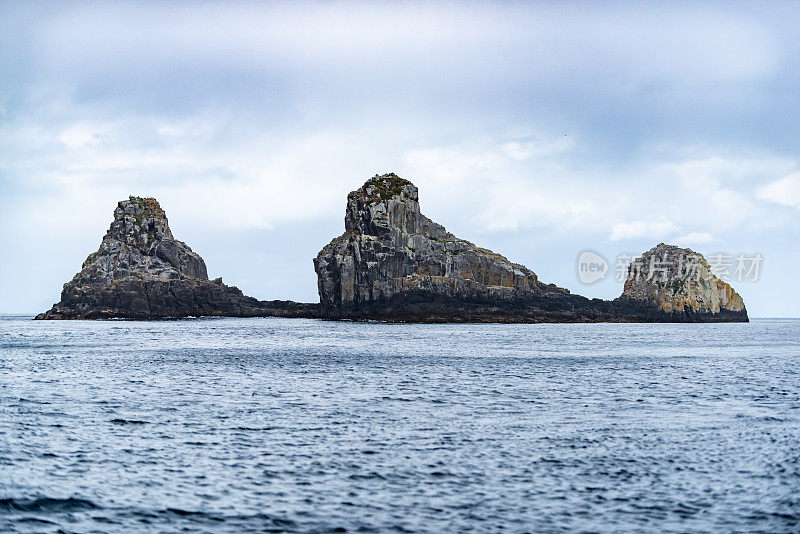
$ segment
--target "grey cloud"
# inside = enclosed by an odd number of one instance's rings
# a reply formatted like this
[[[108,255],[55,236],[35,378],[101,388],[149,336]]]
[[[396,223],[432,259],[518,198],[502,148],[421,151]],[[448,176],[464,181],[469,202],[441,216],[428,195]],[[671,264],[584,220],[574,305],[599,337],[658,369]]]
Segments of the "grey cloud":
[[[30,252],[23,240],[83,250],[87,242],[75,235],[106,224],[108,206],[130,193],[159,195],[184,238],[208,248],[204,255],[247,281],[259,280],[258,270],[223,263],[236,252],[215,254],[208,229],[231,233],[230,243],[246,243],[245,232],[289,231],[289,224],[311,225],[292,238],[313,251],[323,228],[339,229],[343,196],[374,172],[404,171],[423,188],[423,205],[459,233],[517,253],[517,259],[561,283],[563,256],[539,254],[533,247],[547,247],[566,257],[592,239],[607,242],[615,226],[641,222],[641,228],[673,228],[675,237],[712,233],[719,247],[752,239],[778,252],[797,235],[798,211],[769,202],[775,196],[755,193],[798,170],[800,51],[797,4],[705,3],[235,3],[99,3],[0,3],[0,219],[5,249]],[[36,224],[39,212],[78,201],[84,220],[64,218],[58,235]],[[80,263],[47,273],[48,280],[66,280]],[[27,276],[20,262],[4,266],[6,279]],[[710,202],[705,195],[738,206],[735,218]],[[13,311],[25,296],[17,291],[0,308]],[[696,163],[717,157],[726,163],[714,171]],[[214,220],[202,220],[213,199],[219,202]],[[274,288],[255,284],[252,293],[268,297]],[[34,296],[40,308],[50,300],[49,289]],[[564,138],[568,149],[545,153]],[[290,208],[294,196],[304,196],[299,209]],[[683,181],[697,180],[696,196]],[[647,246],[646,236],[625,245]],[[752,163],[754,172],[735,171]],[[701,181],[713,175],[714,187]]]

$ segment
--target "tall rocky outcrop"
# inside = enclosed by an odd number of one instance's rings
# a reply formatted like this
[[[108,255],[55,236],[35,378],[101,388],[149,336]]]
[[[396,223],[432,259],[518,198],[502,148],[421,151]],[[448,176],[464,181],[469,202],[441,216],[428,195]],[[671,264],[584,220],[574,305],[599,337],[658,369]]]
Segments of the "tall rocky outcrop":
[[[544,285],[539,282],[535,273],[499,255],[456,237],[420,213],[417,188],[411,183],[393,174],[373,177],[358,190],[348,194],[344,234],[334,240],[321,251],[315,260],[321,303],[327,309],[354,309],[377,300],[385,300],[409,290],[421,289],[449,296],[478,297],[506,300],[543,291]]]
[[[654,308],[668,314],[681,314],[698,317],[709,316],[747,319],[746,309],[742,299],[731,286],[714,275],[709,264],[702,255],[687,248],[681,248],[660,243],[633,261],[630,265],[621,300],[630,300],[648,304]]]
[[[51,310],[39,315],[36,319],[155,318],[209,315],[240,316],[283,315],[301,315],[315,312],[313,306],[278,301],[264,302],[243,295],[238,288],[224,285],[220,279],[209,281],[204,260],[182,242],[175,239],[169,227],[166,215],[155,198],[132,197],[119,203],[114,212],[114,219],[98,250],[87,257],[80,272],[69,282],[64,285],[60,300]]]
[[[690,321],[747,320],[745,310],[728,309],[726,303],[715,309],[712,291],[687,286],[686,308],[665,287],[657,284],[628,292],[614,301],[591,300],[554,285],[542,283],[533,271],[500,255],[454,236],[443,227],[421,214],[417,187],[392,173],[371,178],[362,187],[348,195],[345,219],[345,232],[325,246],[314,260],[322,313],[327,317],[338,318],[422,321],[560,322],[565,321]],[[704,305],[691,308],[692,298]],[[724,292],[723,286],[715,286],[721,296]],[[668,300],[673,306],[661,305]],[[725,293],[729,299],[735,294]]]
[[[534,272],[495,253],[458,238],[420,213],[417,187],[394,174],[387,174],[369,179],[362,187],[348,195],[345,219],[345,232],[322,249],[314,261],[322,310],[332,317],[420,319],[476,319],[462,309],[460,303],[510,304],[521,300],[540,299],[570,300],[569,291],[541,283]]]

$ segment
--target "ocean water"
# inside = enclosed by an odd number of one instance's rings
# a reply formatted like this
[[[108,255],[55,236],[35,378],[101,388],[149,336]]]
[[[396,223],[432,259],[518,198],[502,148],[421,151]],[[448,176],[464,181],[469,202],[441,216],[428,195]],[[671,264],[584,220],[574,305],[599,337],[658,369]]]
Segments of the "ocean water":
[[[334,322],[282,319],[205,319],[150,322],[34,322],[28,317],[1,317],[0,322],[0,532],[796,532],[800,531],[800,320],[756,320],[749,324],[419,325]]]

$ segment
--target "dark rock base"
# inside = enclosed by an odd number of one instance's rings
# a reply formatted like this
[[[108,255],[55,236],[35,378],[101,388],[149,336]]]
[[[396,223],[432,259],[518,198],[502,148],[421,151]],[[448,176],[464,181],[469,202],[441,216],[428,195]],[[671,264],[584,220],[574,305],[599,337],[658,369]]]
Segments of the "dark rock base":
[[[73,288],[48,312],[38,315],[35,319],[159,319],[201,316],[317,318],[333,320],[376,321],[421,323],[540,323],[661,322],[679,323],[748,322],[747,312],[721,311],[715,314],[697,313],[689,309],[680,312],[666,313],[638,300],[623,297],[610,301],[591,299],[572,294],[560,295],[546,294],[539,298],[506,301],[501,303],[478,299],[454,298],[421,292],[409,292],[384,300],[361,304],[357,307],[344,309],[324,308],[318,304],[298,303],[291,301],[261,301],[243,295],[239,289],[215,282],[193,280],[151,281],[131,279],[119,281],[104,289],[83,291]]]
[[[460,299],[410,292],[393,298],[346,309],[324,308],[320,312],[323,318],[345,320],[372,320],[392,322],[435,323],[540,323],[659,322],[682,323],[717,322],[749,322],[746,311],[738,312],[722,310],[718,313],[697,313],[690,309],[679,312],[667,313],[640,301],[623,297],[610,301],[592,299],[570,294],[556,297],[550,296],[498,303],[474,299]]]
[[[243,295],[238,288],[224,285],[220,282],[195,279],[182,279],[165,281],[130,278],[117,281],[101,289],[93,288],[67,287],[62,295],[62,300],[50,310],[38,315],[35,319],[102,319],[117,318],[140,319],[158,319],[197,316],[261,317],[269,316],[290,317],[319,317],[318,305],[298,303],[290,301],[262,301]]]

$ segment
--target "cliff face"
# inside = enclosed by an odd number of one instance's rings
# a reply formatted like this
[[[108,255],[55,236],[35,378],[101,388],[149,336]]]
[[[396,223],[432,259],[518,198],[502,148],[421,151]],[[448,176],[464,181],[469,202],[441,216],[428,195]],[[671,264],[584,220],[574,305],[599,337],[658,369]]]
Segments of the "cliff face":
[[[241,316],[301,314],[303,305],[276,302],[268,303],[244,296],[238,288],[224,285],[220,279],[209,281],[204,260],[182,242],[173,237],[165,213],[155,199],[130,196],[129,200],[120,202],[114,212],[114,219],[98,250],[87,257],[80,272],[69,282],[64,285],[60,301],[51,310],[39,315],[37,319],[80,319],[121,317],[128,318],[147,318],[219,315]]]
[[[730,285],[716,277],[704,257],[690,249],[676,247],[661,243],[643,254],[630,265],[622,296],[649,304],[665,313],[686,313],[698,315],[721,314],[737,314],[747,317],[743,300]]]
[[[680,284],[678,275],[671,275],[662,282],[653,283],[649,280],[627,284],[623,296],[613,301],[591,300],[550,284],[543,284],[534,272],[499,255],[456,237],[420,213],[417,187],[392,173],[371,178],[362,187],[348,195],[345,219],[345,232],[325,246],[314,260],[322,312],[325,317],[437,322],[442,321],[508,322],[647,321],[715,321],[748,320],[741,300],[726,283],[705,278],[696,285],[687,281],[680,291],[670,289]],[[681,254],[670,254],[676,262]]]
[[[376,304],[385,304],[400,295],[419,294],[435,295],[441,298],[491,302],[508,302],[551,294],[567,296],[569,291],[541,283],[534,272],[499,255],[456,237],[420,213],[417,188],[410,182],[392,174],[374,177],[348,195],[345,219],[345,232],[322,249],[314,261],[321,304],[327,314],[347,316],[373,312]]]
[[[120,202],[114,212],[114,220],[102,241],[99,250],[90,254],[83,264],[81,272],[72,280],[92,284],[108,285],[114,281],[132,277],[148,280],[176,280],[186,278],[208,280],[205,262],[184,243],[175,239],[169,227],[165,213],[155,199],[130,196],[129,200]]]

